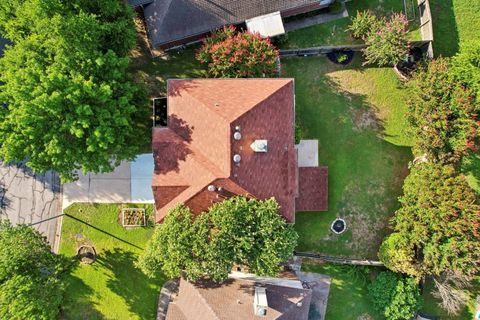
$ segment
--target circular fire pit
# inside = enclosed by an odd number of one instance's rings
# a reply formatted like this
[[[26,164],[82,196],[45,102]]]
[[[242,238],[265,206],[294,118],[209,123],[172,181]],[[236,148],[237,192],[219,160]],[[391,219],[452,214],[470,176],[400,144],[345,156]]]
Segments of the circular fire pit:
[[[77,252],[77,256],[81,263],[86,264],[91,264],[95,262],[96,256],[96,252],[93,246],[87,245],[83,245],[78,248]]]
[[[346,224],[345,220],[341,219],[342,218],[337,218],[332,222],[331,227],[332,232],[336,233],[337,234],[342,234],[346,229]]]

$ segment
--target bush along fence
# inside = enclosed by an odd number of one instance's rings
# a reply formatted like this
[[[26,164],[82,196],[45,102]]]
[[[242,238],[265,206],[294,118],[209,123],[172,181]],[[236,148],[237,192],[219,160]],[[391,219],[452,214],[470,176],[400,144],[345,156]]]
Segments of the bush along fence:
[[[369,266],[383,267],[384,266],[382,262],[378,261],[362,259],[355,259],[344,257],[338,257],[318,254],[314,253],[306,252],[294,252],[294,256],[298,257],[314,259],[315,260],[320,260],[326,262],[334,263],[339,264],[358,265]]]

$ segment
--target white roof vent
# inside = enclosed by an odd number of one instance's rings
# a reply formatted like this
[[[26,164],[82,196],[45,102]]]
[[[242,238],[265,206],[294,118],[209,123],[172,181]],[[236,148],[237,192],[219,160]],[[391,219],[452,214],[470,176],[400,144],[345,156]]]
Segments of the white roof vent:
[[[254,304],[254,312],[256,316],[266,316],[268,307],[268,304],[266,292],[266,288],[262,287],[255,287]]]
[[[240,140],[242,136],[240,132],[238,131],[236,131],[233,136],[235,140],[238,140],[236,141]]]
[[[217,190],[217,188],[213,185],[208,185],[207,189],[209,190],[207,191],[213,192]]]
[[[239,164],[241,160],[241,156],[239,154],[235,154],[233,157],[233,161],[238,164],[238,162]]]
[[[268,148],[268,141],[266,140],[256,140],[249,146],[254,150],[252,151],[259,152],[267,152]]]

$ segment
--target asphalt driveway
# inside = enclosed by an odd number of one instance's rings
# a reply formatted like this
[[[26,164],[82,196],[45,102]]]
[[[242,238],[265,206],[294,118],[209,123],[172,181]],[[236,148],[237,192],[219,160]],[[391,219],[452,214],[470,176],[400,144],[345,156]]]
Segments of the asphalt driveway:
[[[25,223],[29,224],[41,221],[55,216],[61,214],[61,187],[59,177],[53,172],[49,172],[42,174],[35,174],[22,163],[10,165],[0,162],[0,219],[8,218],[13,224]],[[44,234],[54,249],[56,241],[57,225],[59,219],[53,219],[33,226],[38,230]]]

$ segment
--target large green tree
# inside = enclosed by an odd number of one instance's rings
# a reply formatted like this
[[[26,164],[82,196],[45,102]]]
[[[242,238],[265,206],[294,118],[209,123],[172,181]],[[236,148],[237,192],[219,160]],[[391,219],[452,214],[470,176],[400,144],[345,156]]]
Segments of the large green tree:
[[[460,82],[462,70],[469,69],[466,63],[461,63],[462,67],[456,66],[455,72],[451,71],[450,63],[447,59],[441,58],[431,62],[424,68],[419,71],[410,82],[411,95],[408,101],[409,109],[409,120],[412,125],[416,141],[414,149],[416,154],[426,154],[429,160],[444,163],[457,163],[466,155],[470,153],[478,153],[480,144],[480,104],[475,102],[475,92],[469,84],[469,79]]]
[[[152,275],[161,270],[169,277],[179,277],[183,271],[189,279],[195,280],[201,277],[208,277],[219,282],[225,280],[234,265],[247,266],[252,273],[264,276],[274,276],[281,270],[280,263],[286,260],[292,255],[298,237],[292,225],[288,224],[278,213],[278,203],[273,199],[260,201],[241,197],[235,197],[214,205],[208,212],[203,213],[195,219],[189,209],[183,206],[179,206],[169,212],[163,224],[157,226],[154,234],[138,262],[138,266],[148,275]]]
[[[480,209],[474,191],[470,189],[463,175],[459,175],[453,167],[434,163],[420,163],[413,167],[410,175],[406,178],[404,186],[404,195],[400,197],[401,207],[395,214],[393,221],[394,232],[385,239],[381,246],[379,256],[386,266],[393,271],[400,272],[419,278],[430,275],[437,276],[447,273],[453,273],[468,276],[472,276],[480,270],[479,262],[480,258]]]
[[[45,238],[37,231],[26,225],[13,226],[8,222],[0,222],[0,319],[56,319],[58,315],[60,306],[63,300],[63,290],[62,275],[69,270],[70,263],[62,256],[53,254]]]
[[[8,106],[0,109],[0,133],[2,137],[0,155],[6,162],[28,159],[28,165],[35,171],[56,170],[65,181],[75,178],[75,170],[98,172],[111,171],[121,160],[133,158],[139,150],[142,140],[138,137],[145,132],[138,125],[137,117],[143,117],[147,111],[143,89],[133,82],[128,71],[129,63],[128,52],[134,46],[135,38],[132,9],[123,1],[113,0],[99,1],[77,0],[70,1],[54,0],[10,0],[0,5],[0,30],[15,44],[5,51],[5,55],[0,61],[0,101]]]
[[[422,301],[418,284],[414,278],[405,276],[388,271],[379,273],[374,282],[368,287],[370,297],[371,297],[375,309],[383,314],[387,320],[411,320],[422,305]]]

